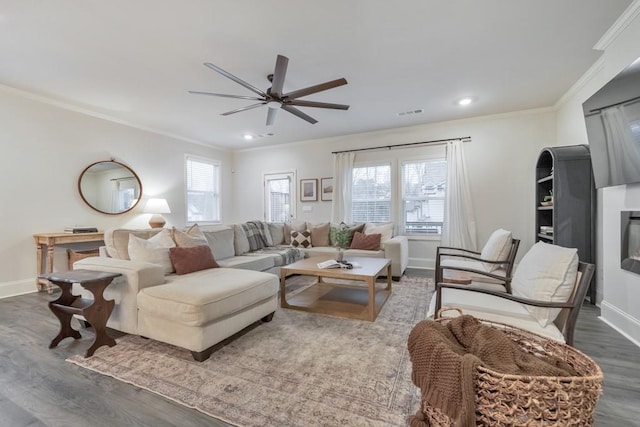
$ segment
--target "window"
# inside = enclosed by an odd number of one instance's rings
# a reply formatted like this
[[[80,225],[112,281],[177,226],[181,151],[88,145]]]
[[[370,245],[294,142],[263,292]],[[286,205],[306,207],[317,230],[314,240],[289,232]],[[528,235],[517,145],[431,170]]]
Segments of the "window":
[[[186,194],[187,222],[220,222],[220,162],[215,160],[208,159],[191,156],[186,156],[186,162],[185,166],[186,176]]]
[[[292,172],[291,173],[271,174],[264,174],[264,180],[265,190],[264,194],[265,200],[265,219],[269,222],[289,222],[294,216],[295,202],[292,206],[292,197],[295,193],[294,183],[296,178]]]
[[[404,229],[406,234],[421,235],[428,235],[441,234],[442,230],[444,211],[444,204],[446,185],[446,159],[434,159],[433,160],[407,161],[402,163],[402,208]]]
[[[352,205],[352,220],[355,222],[374,222],[379,223],[391,221],[391,168],[390,164],[384,164],[382,165],[373,165],[353,168]]]

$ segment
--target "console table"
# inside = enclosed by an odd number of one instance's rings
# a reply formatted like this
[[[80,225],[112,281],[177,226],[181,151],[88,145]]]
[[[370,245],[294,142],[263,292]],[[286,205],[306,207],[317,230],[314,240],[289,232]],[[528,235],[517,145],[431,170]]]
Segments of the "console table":
[[[60,287],[62,291],[58,298],[48,303],[50,309],[60,322],[60,333],[50,342],[49,349],[56,347],[61,340],[67,337],[81,338],[80,332],[71,327],[71,320],[74,314],[83,316],[95,331],[95,340],[86,352],[85,357],[91,357],[98,347],[105,345],[112,346],[116,345],[116,341],[106,333],[106,324],[115,304],[114,300],[105,300],[103,294],[105,289],[115,277],[121,276],[121,273],[111,273],[80,269],[39,276]],[[93,294],[93,299],[87,299],[71,293],[72,283],[78,283]]]
[[[44,233],[34,234],[36,246],[36,251],[37,275],[40,276],[53,272],[54,250],[55,245],[86,242],[101,241],[104,239],[104,232],[92,232],[90,233]],[[52,288],[48,280],[38,276],[36,280],[36,285],[38,290],[46,289],[51,294]],[[44,253],[46,250],[46,258],[43,257]]]

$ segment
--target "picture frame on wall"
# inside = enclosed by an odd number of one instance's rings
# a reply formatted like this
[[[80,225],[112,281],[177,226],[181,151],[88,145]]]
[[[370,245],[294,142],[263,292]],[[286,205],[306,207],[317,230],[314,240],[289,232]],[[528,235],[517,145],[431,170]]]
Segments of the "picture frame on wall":
[[[320,193],[322,201],[333,201],[333,177],[328,177],[326,178],[321,178]]]
[[[318,201],[318,179],[300,179],[300,201],[303,202]]]

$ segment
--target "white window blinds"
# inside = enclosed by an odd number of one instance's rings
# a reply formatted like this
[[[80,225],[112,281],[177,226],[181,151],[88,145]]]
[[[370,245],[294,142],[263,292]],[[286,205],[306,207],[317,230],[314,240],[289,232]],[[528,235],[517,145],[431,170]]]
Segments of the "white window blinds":
[[[355,222],[367,222],[382,223],[391,221],[391,168],[390,164],[353,167],[352,206],[352,220]]]
[[[220,222],[220,162],[214,160],[188,156],[186,158],[186,193],[187,215],[187,222]]]
[[[411,161],[402,162],[402,206],[404,230],[406,234],[428,235],[441,234],[444,214],[444,205],[446,186],[446,159],[432,159],[434,160]]]

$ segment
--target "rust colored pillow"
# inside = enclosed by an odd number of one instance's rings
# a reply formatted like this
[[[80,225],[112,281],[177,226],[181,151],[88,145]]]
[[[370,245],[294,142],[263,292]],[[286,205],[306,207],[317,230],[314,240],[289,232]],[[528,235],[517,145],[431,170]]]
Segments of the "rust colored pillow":
[[[381,234],[372,234],[366,235],[360,232],[355,232],[352,240],[350,248],[352,249],[375,250],[380,250]]]
[[[186,247],[175,247],[169,249],[169,256],[177,274],[180,275],[211,268],[218,268],[219,266],[214,258],[211,250],[208,245],[200,245],[202,246]]]

